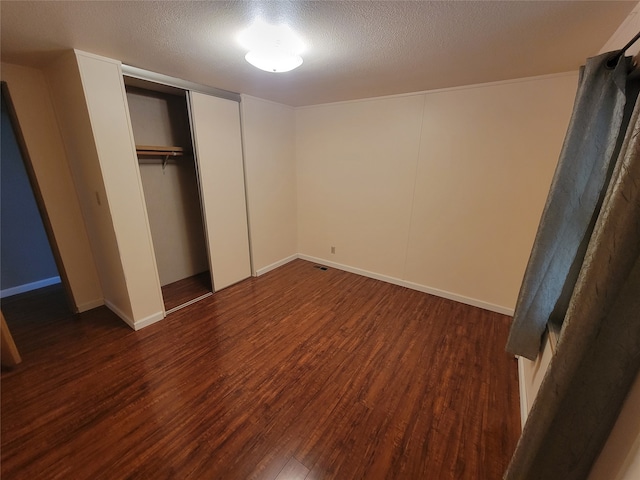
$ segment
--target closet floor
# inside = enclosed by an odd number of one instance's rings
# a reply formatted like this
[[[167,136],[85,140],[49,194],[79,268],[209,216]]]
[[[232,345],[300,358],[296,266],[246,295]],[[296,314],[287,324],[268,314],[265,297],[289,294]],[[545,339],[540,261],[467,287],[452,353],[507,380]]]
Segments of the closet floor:
[[[209,270],[169,284],[162,287],[162,292],[165,309],[168,312],[175,308],[188,303],[197,298],[212,292],[211,278]]]

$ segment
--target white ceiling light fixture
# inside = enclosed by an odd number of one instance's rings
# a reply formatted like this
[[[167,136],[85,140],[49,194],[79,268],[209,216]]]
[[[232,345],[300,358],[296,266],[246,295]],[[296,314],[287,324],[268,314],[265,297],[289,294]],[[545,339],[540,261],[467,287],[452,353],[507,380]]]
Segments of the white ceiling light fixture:
[[[248,62],[259,69],[269,72],[278,73],[290,71],[298,67],[304,62],[300,55],[304,50],[304,43],[287,24],[270,25],[260,19],[255,21],[253,25],[242,32],[238,38],[243,47],[249,50],[245,57]]]

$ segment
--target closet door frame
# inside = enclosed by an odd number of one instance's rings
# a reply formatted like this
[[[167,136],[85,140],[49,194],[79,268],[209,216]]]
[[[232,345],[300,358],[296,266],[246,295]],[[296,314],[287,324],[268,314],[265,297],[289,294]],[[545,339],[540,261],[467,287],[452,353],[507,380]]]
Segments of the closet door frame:
[[[213,292],[219,290],[227,285],[216,282],[214,261],[212,253],[214,241],[211,237],[216,228],[209,224],[212,215],[207,216],[206,203],[211,195],[206,194],[207,187],[203,184],[201,162],[196,141],[197,135],[193,114],[191,94],[199,94],[235,102],[238,110],[237,124],[240,137],[239,152],[240,156],[239,160],[242,170],[242,190],[244,202],[244,208],[243,213],[246,224],[246,235],[248,263],[249,271],[245,278],[249,277],[254,273],[253,264],[249,218],[247,207],[246,176],[244,161],[240,105],[241,99],[240,94],[208,86],[195,83],[158,73],[149,71],[128,65],[122,64],[122,72],[124,76],[179,89],[185,91],[191,132],[191,138],[200,199],[201,212],[207,249],[207,253]]]

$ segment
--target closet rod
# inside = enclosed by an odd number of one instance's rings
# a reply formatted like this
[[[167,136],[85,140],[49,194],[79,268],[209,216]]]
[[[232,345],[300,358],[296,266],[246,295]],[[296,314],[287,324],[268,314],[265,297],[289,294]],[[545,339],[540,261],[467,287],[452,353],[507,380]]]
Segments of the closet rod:
[[[185,154],[180,151],[168,151],[150,150],[138,149],[136,151],[138,156],[150,156],[154,157],[175,156],[182,156]]]
[[[140,145],[136,145],[136,151],[138,156],[149,156],[160,157],[168,155],[175,156],[182,156],[191,152],[185,152],[184,147],[170,146],[160,146]]]
[[[616,65],[621,56],[623,56],[627,49],[631,47],[634,43],[640,39],[640,32],[638,32],[627,44],[607,61],[607,68],[613,69]]]

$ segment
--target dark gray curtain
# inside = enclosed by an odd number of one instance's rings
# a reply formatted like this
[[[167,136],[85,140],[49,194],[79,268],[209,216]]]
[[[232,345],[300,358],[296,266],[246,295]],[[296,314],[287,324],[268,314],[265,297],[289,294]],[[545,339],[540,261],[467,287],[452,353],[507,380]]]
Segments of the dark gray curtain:
[[[541,339],[548,321],[562,322],[591,234],[607,178],[626,130],[625,105],[633,105],[635,98],[627,103],[628,92],[626,86],[629,60],[623,58],[613,70],[606,68],[610,53],[589,59],[582,69],[572,117],[536,236],[515,309],[514,318],[507,345],[507,351],[534,361],[538,355]]]
[[[595,221],[580,266],[577,280],[572,288],[557,347],[532,408],[521,437],[504,478],[508,480],[556,479],[577,480],[586,478],[614,423],[624,400],[640,366],[640,108],[636,107],[632,112],[626,133],[613,162],[613,171],[605,174],[603,180],[606,185],[600,207],[596,199]],[[615,71],[602,71],[608,54],[588,61],[581,87],[588,81],[589,63],[593,65],[592,74],[611,78],[616,85],[627,76],[626,63]],[[611,91],[604,82],[602,95],[594,91],[593,98],[607,98]],[[611,122],[614,131],[625,121]],[[614,99],[616,107],[608,110],[612,112],[619,110],[619,101]],[[554,185],[571,185],[556,179]],[[608,137],[614,144],[617,131]],[[603,153],[617,150],[604,148]],[[573,224],[573,217],[564,221]],[[635,99],[629,99],[628,104],[633,105]],[[550,205],[544,213],[549,214]]]

